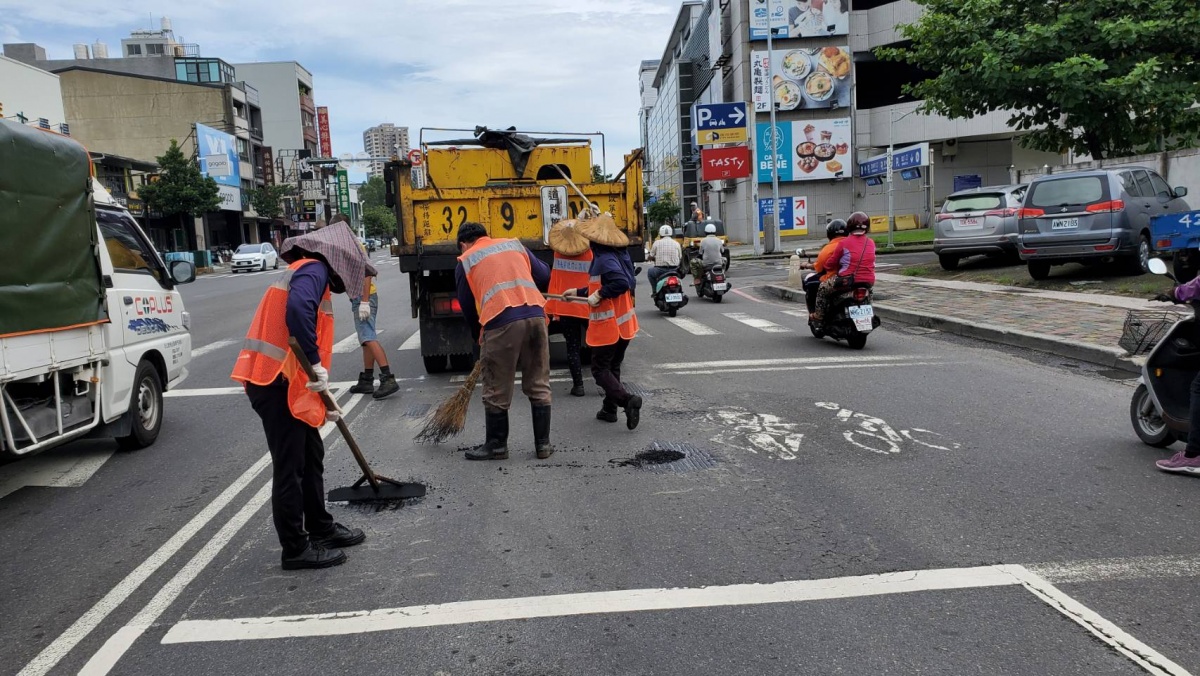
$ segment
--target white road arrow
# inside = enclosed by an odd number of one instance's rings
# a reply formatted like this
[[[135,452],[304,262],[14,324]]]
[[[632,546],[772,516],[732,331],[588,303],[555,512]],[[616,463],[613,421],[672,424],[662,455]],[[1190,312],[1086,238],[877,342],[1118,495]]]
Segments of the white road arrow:
[[[55,487],[81,487],[114,453],[110,444],[102,444],[102,449],[90,444],[77,444],[72,446],[53,450],[5,465],[0,466],[0,499],[26,486]]]
[[[735,125],[740,125],[745,118],[745,114],[739,107],[733,111],[735,112],[729,117],[731,117]]]

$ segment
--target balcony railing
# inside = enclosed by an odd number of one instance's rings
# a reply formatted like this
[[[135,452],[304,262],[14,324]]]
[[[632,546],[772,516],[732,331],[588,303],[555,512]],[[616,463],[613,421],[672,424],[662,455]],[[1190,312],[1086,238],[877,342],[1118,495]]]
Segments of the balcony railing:
[[[316,109],[314,100],[311,96],[300,94],[300,108],[315,115]]]

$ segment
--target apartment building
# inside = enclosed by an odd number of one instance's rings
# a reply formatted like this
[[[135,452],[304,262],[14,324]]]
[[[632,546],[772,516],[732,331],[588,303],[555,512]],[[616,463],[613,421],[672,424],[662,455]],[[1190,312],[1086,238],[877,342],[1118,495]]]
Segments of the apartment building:
[[[383,123],[363,131],[363,140],[364,152],[369,156],[374,158],[393,157],[404,157],[410,149],[409,129],[405,127],[399,127],[392,123]],[[369,163],[367,172],[369,177],[382,177],[385,162],[381,160],[374,160]]]

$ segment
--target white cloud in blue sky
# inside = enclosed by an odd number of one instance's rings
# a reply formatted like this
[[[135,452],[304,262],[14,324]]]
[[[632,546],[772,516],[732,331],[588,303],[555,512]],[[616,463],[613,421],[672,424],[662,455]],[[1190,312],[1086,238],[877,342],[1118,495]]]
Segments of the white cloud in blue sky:
[[[607,135],[609,172],[618,170],[623,153],[637,146],[638,65],[641,60],[659,58],[681,3],[677,0],[530,0],[505,2],[481,0],[356,0],[312,1],[217,0],[201,3],[135,1],[121,6],[80,0],[0,0],[0,37],[6,42],[36,42],[48,50],[51,58],[70,58],[73,43],[106,42],[115,56],[122,38],[134,29],[157,28],[160,16],[169,16],[178,40],[200,45],[202,55],[218,57],[230,62],[296,60],[313,73],[317,102],[330,108],[334,155],[362,151],[361,131],[382,121],[408,126],[414,137],[421,126],[473,128],[476,124],[548,131],[601,131]]]

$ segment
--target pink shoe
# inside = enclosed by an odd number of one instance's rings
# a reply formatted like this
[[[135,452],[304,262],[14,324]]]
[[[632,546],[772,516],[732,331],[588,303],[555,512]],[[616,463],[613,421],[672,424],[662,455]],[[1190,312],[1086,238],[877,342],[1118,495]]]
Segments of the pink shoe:
[[[1156,461],[1156,467],[1161,470],[1167,472],[1185,474],[1190,474],[1200,476],[1200,456],[1190,458],[1186,456],[1184,451],[1179,451],[1175,455],[1168,459]]]

